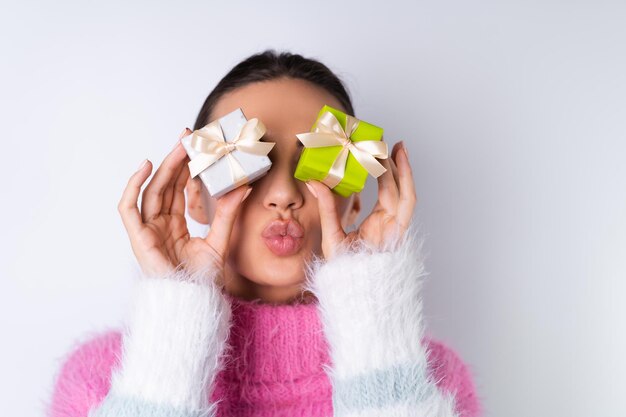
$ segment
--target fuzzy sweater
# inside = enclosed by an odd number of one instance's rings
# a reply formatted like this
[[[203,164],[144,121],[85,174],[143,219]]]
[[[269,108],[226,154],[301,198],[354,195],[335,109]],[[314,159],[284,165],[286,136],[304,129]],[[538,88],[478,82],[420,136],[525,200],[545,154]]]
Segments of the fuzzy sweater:
[[[314,303],[275,305],[243,300],[224,293],[215,286],[211,274],[201,281],[180,271],[165,277],[141,278],[137,283],[131,314],[123,331],[107,331],[80,344],[68,355],[58,373],[48,408],[48,417],[160,417],[373,416],[472,417],[481,415],[481,407],[469,369],[453,350],[425,335],[422,317],[421,286],[425,275],[421,248],[412,232],[397,245],[378,251],[363,245],[353,247],[326,262],[317,257],[308,267],[306,287],[317,297]]]

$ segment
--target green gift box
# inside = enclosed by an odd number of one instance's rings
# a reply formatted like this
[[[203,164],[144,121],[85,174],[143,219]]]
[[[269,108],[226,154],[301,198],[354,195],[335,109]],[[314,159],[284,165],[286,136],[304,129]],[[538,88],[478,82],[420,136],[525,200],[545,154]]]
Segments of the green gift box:
[[[387,145],[382,141],[383,129],[379,127],[355,118],[327,105],[325,105],[320,111],[311,131],[330,130],[326,124],[318,129],[321,119],[329,120],[336,125],[335,118],[341,126],[335,126],[334,133],[339,129],[345,131],[347,122],[357,123],[351,134],[343,133],[336,137],[345,136],[353,143],[379,141],[381,143],[367,143],[370,152],[365,156],[363,151],[360,154],[366,157],[370,171],[360,163],[352,151],[348,152],[344,170],[340,182],[330,189],[344,197],[349,197],[352,193],[359,192],[363,189],[369,173],[377,177],[386,170],[375,158],[387,158]],[[324,182],[333,165],[340,155],[344,147],[340,144],[329,146],[309,147],[304,139],[305,136],[312,137],[312,133],[296,135],[305,145],[298,162],[295,172],[294,177],[302,181],[315,180]],[[329,117],[325,112],[330,112],[334,117]]]

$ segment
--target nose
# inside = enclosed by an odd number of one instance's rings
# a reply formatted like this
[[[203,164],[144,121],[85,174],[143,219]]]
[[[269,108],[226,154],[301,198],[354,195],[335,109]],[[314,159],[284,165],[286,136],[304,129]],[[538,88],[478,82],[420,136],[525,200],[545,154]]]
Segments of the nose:
[[[265,207],[270,210],[275,210],[282,213],[302,207],[304,198],[299,186],[300,181],[293,176],[293,168],[286,161],[282,161],[282,163],[274,164],[265,176],[261,181],[263,183],[262,192],[264,192],[263,201]]]

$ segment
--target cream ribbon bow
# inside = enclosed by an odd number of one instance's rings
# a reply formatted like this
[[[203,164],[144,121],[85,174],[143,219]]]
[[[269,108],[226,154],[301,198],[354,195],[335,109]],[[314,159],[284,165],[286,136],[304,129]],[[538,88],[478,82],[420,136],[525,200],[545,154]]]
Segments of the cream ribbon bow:
[[[348,154],[351,153],[366,170],[370,174],[376,178],[388,170],[375,159],[377,158],[384,159],[388,157],[388,151],[387,144],[379,140],[369,140],[353,142],[350,138],[358,126],[359,120],[352,116],[346,114],[346,126],[345,130],[332,112],[326,111],[319,118],[313,131],[296,135],[305,147],[313,148],[342,145],[342,149],[333,163],[326,177],[321,181],[332,189],[341,182],[344,176]]]
[[[272,142],[260,142],[261,137],[266,133],[266,128],[260,120],[253,118],[245,123],[231,142],[226,141],[218,119],[192,133],[191,147],[200,153],[188,163],[192,179],[224,156],[227,158],[233,183],[241,185],[247,182],[248,176],[240,163],[231,153],[236,150],[261,156],[267,155],[276,143]]]

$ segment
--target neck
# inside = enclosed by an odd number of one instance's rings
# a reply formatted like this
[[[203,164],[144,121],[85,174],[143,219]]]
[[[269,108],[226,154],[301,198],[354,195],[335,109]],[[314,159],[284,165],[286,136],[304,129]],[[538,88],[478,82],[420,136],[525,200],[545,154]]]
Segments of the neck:
[[[228,265],[225,269],[226,280],[224,284],[225,292],[234,297],[248,301],[259,300],[263,303],[276,304],[311,303],[315,298],[312,293],[303,290],[300,283],[285,286],[265,285],[257,283],[237,273],[231,268]]]

